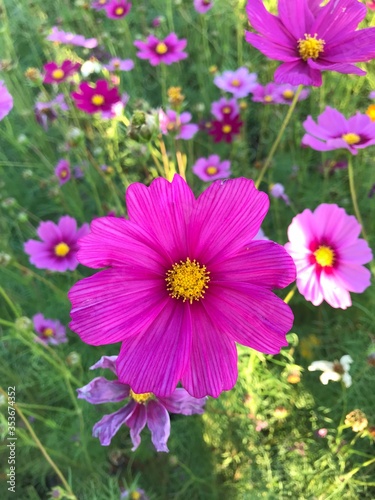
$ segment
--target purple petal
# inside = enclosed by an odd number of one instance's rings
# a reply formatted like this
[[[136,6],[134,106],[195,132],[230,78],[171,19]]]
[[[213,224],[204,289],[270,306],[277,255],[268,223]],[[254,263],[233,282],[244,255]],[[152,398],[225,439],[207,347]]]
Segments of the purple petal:
[[[186,390],[182,388],[177,388],[169,397],[158,398],[162,405],[166,408],[168,412],[173,413],[186,415],[199,414],[204,413],[204,406],[208,398],[195,398],[190,395]]]
[[[292,62],[286,62],[278,67],[274,74],[274,79],[276,83],[288,83],[292,85],[303,85],[322,86],[322,81],[321,72],[312,68],[305,62],[300,59],[296,61]]]
[[[146,424],[147,418],[147,413],[146,406],[142,404],[137,404],[137,405],[134,411],[127,419],[125,423],[130,429],[130,435],[133,445],[132,451],[135,451],[138,447],[141,441],[140,434],[144,428]]]
[[[296,61],[300,60],[294,48],[286,47],[280,44],[273,42],[266,38],[250,32],[245,31],[245,40],[250,44],[257,49],[268,58],[287,62]]]
[[[147,410],[147,425],[151,432],[151,438],[153,443],[155,447],[158,452],[168,452],[167,442],[170,434],[170,420],[169,415],[166,409],[158,402],[152,399],[147,405],[146,412]]]
[[[37,235],[38,233],[39,238],[47,243],[53,244],[57,243],[62,240],[62,236],[61,231],[58,226],[51,221],[44,221],[46,222],[41,222],[37,230]]]
[[[314,18],[307,4],[306,0],[299,0],[295,1],[285,0],[278,0],[278,12],[280,21],[282,22],[288,32],[292,34],[296,41],[303,37],[305,33],[309,33],[311,25],[313,22]]]
[[[84,387],[77,389],[79,399],[84,399],[92,404],[99,404],[111,402],[117,402],[121,401],[129,396],[129,387],[116,380],[109,381],[103,377],[97,377]]]
[[[118,356],[116,355],[114,356],[102,356],[99,361],[90,367],[90,370],[93,370],[99,368],[105,369],[109,369],[114,373],[116,374],[116,361]]]
[[[98,422],[94,425],[93,430],[93,437],[98,437],[102,446],[106,446],[110,445],[112,438],[118,431],[122,424],[123,425],[136,408],[138,404],[132,400],[124,407],[114,413],[106,415]]]

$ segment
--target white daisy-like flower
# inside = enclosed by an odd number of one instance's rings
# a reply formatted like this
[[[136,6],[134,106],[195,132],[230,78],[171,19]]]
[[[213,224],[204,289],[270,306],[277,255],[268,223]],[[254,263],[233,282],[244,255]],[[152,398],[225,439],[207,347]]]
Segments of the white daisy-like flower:
[[[323,372],[320,377],[320,379],[323,385],[327,385],[329,381],[338,381],[342,380],[346,387],[350,387],[352,384],[352,379],[349,373],[350,366],[353,361],[350,355],[345,355],[341,357],[340,361],[335,361],[333,362],[321,360],[319,361],[314,361],[308,368],[309,371],[315,371],[319,370]]]

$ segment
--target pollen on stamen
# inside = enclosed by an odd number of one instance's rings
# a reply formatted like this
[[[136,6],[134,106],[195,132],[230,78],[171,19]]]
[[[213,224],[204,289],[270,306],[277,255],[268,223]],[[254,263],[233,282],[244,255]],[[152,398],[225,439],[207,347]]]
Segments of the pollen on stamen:
[[[317,33],[313,37],[309,34],[305,34],[305,39],[298,39],[298,49],[300,57],[306,62],[309,58],[314,60],[318,58],[320,54],[324,51],[324,47],[325,41],[322,39],[317,39]]]
[[[192,304],[194,300],[197,301],[203,298],[209,282],[210,281],[209,272],[204,265],[202,266],[194,259],[192,262],[188,257],[185,261],[180,261],[180,263],[176,263],[166,273],[167,290],[172,298],[182,299],[184,303],[187,299]]]

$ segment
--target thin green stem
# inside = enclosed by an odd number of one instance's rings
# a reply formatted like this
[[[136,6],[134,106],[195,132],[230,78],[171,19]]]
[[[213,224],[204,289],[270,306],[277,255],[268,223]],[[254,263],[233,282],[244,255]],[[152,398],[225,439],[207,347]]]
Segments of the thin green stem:
[[[348,172],[350,192],[354,210],[357,219],[361,226],[363,236],[368,242],[368,237],[364,228],[363,220],[362,219],[357,200],[357,197],[355,189],[354,180],[354,171],[352,163],[352,158],[353,157],[349,156],[348,161]]]
[[[19,312],[8,295],[2,287],[0,285],[0,293],[3,297],[6,302],[9,306],[14,314],[16,318],[20,317],[20,313]]]

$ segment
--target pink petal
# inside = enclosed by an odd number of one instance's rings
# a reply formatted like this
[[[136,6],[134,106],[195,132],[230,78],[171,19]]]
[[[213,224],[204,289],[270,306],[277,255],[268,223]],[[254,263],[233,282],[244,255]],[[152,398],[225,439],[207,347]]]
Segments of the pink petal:
[[[72,235],[74,235],[74,237],[77,230],[77,223],[75,219],[69,216],[64,216],[62,217],[61,217],[58,223],[58,227],[61,232],[61,233],[63,240],[67,238],[72,239]]]
[[[335,204],[327,204],[323,203],[316,208],[313,215],[315,222],[316,232],[316,236],[319,241],[325,239],[336,247],[339,252],[341,248],[356,242],[361,230],[361,226],[360,225],[354,216],[348,216],[343,208],[339,207]]]
[[[51,221],[44,221],[46,222],[41,222],[37,230],[37,233],[40,239],[48,243],[54,244],[62,239],[62,235],[60,230],[58,226]]]
[[[100,368],[105,369],[109,369],[114,373],[116,374],[116,365],[117,355],[113,355],[115,356],[102,356],[99,361],[90,367],[90,370],[92,370]]]
[[[366,28],[350,33],[348,33],[346,39],[329,49],[324,57],[333,62],[346,62],[350,63],[359,62],[367,62],[375,58],[375,27]]]
[[[289,62],[293,61],[300,60],[296,53],[293,49],[271,41],[267,38],[258,35],[247,31],[245,31],[245,40],[251,45],[257,49],[268,58],[277,60],[282,61]]]
[[[144,428],[146,424],[147,418],[147,413],[146,406],[142,404],[137,404],[135,409],[133,413],[128,417],[125,423],[130,429],[130,435],[133,445],[132,451],[135,451],[138,447],[141,441],[140,434]]]
[[[355,65],[347,63],[333,63],[329,61],[321,60],[313,61],[309,60],[309,66],[314,69],[322,71],[335,71],[344,74],[354,74],[359,76],[363,76],[367,74],[366,71],[356,67]],[[354,62],[358,62],[355,59]]]
[[[167,442],[170,434],[170,420],[169,415],[166,409],[158,402],[152,399],[147,405],[147,425],[151,432],[151,438],[153,443],[155,447],[158,452],[168,452]]]
[[[92,404],[98,404],[121,401],[129,396],[129,387],[116,380],[108,380],[103,377],[97,377],[84,387],[77,389],[79,399],[84,399]]]
[[[206,402],[206,398],[195,398],[191,396],[185,389],[181,388],[177,388],[170,396],[163,398],[159,398],[159,400],[163,406],[167,409],[168,412],[173,413],[187,415],[198,414],[202,414],[204,411],[203,407]]]
[[[288,238],[294,248],[309,248],[311,242],[317,239],[318,230],[317,225],[314,218],[312,213],[310,209],[306,209],[300,214],[299,214],[293,218],[292,222],[288,228]]]
[[[335,269],[334,275],[340,287],[350,292],[362,293],[370,286],[371,282],[371,272],[366,268],[362,266],[356,265],[339,265],[337,269]]]
[[[296,41],[303,37],[305,33],[309,33],[311,25],[313,22],[314,18],[308,7],[306,0],[299,0],[295,1],[285,0],[278,0],[278,12],[280,20],[288,31],[292,34]]]
[[[359,239],[349,245],[350,240],[348,234],[348,239],[342,245],[339,250],[339,254],[340,264],[347,265],[347,264],[351,265],[353,264],[362,265],[371,262],[373,255],[371,250],[367,242],[363,239]]]
[[[307,63],[300,59],[296,61],[292,62],[286,62],[278,67],[274,74],[274,79],[276,83],[288,83],[292,85],[305,85],[322,86],[322,79],[321,72],[317,70],[310,67]]]
[[[333,274],[328,274],[323,271],[320,276],[320,283],[324,299],[331,307],[345,309],[351,306],[352,304],[349,292],[341,287]]]
[[[297,287],[299,291],[304,297],[308,301],[312,302],[315,307],[321,304],[323,300],[323,293],[322,288],[320,284],[319,278],[316,272],[316,268],[315,264],[308,266],[303,272],[297,272]]]

